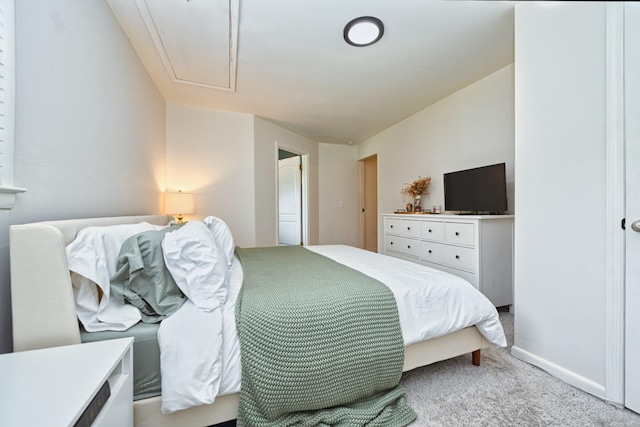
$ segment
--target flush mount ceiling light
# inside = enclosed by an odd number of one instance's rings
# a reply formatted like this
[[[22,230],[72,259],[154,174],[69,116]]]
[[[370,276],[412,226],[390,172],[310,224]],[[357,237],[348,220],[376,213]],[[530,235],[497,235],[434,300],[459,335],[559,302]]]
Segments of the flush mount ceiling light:
[[[354,19],[345,26],[343,35],[346,42],[351,45],[358,47],[370,46],[380,40],[384,33],[384,26],[381,20],[374,17],[367,16]]]

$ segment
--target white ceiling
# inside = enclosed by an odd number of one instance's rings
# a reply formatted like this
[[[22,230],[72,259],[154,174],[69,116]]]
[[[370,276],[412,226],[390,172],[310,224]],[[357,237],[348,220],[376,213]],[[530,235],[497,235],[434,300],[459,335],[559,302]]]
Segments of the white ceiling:
[[[107,0],[152,78],[167,102],[256,115],[319,142],[340,143],[363,140],[470,84],[513,62],[513,8],[515,1],[370,0],[239,0],[237,52],[235,91],[181,83],[172,79],[136,5],[143,0]],[[343,40],[343,27],[357,16],[375,16],[385,24],[384,36],[377,44],[367,47],[353,47]],[[219,0],[161,0],[175,7],[196,7]],[[176,21],[175,28],[192,28],[190,38],[200,26],[178,21],[190,15],[171,12]],[[194,43],[185,38],[184,49],[192,55]],[[234,0],[221,0],[229,5],[233,11]],[[229,55],[228,47],[221,47],[225,55]]]

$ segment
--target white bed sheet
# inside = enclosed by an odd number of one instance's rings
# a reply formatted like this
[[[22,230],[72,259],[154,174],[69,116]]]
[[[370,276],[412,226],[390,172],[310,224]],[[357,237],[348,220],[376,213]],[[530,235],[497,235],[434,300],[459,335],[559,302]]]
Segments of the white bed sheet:
[[[344,245],[307,246],[308,249],[361,272],[386,284],[394,294],[397,303],[401,327],[405,346],[451,333],[475,324],[480,332],[489,342],[499,346],[506,346],[506,339],[496,310],[489,300],[468,282],[456,276],[414,263]],[[221,355],[210,354],[212,359],[222,360],[221,378],[211,378],[218,376],[218,371],[209,373],[198,372],[196,380],[198,384],[219,384],[218,396],[239,392],[241,380],[240,347],[235,324],[235,305],[243,280],[242,266],[236,257],[230,269],[228,298],[223,308]],[[181,409],[197,405],[198,396],[178,396],[163,388],[163,400],[171,400],[173,408],[181,406],[180,399],[184,399]],[[159,342],[176,342],[175,338],[161,334],[179,334],[179,328],[170,327],[172,315],[163,321],[158,334]],[[180,361],[173,358],[162,358],[161,368],[164,376],[164,370],[181,371]],[[190,378],[181,374],[180,379],[186,383],[177,389],[188,391]],[[203,339],[216,335],[203,332]],[[194,347],[202,347],[202,343],[197,343]],[[210,403],[208,398],[200,403]],[[184,348],[186,354],[191,350]],[[161,346],[161,355],[165,351]]]
[[[418,342],[439,337],[459,330],[469,326],[476,325],[480,333],[489,341],[499,346],[505,347],[507,343],[497,310],[483,294],[467,281],[457,276],[419,264],[344,245],[307,246],[310,250],[325,256],[380,281],[389,287],[396,298],[405,347]]]

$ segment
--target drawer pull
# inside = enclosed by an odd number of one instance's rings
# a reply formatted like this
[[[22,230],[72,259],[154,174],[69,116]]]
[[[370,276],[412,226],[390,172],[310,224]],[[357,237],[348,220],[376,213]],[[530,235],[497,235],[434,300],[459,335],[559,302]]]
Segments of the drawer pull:
[[[458,259],[461,257],[458,255],[456,255],[455,258]]]
[[[394,228],[394,226],[392,225],[390,225],[390,228]]]
[[[412,227],[407,227],[407,230],[410,230],[411,228]]]
[[[428,232],[431,233],[432,231],[433,230],[429,229]]]
[[[431,254],[432,252],[432,250],[428,250],[428,253]]]
[[[391,240],[390,245],[393,245],[395,243],[392,241]]]
[[[455,232],[455,235],[458,236],[459,236],[459,232]]]
[[[408,245],[407,248],[410,249],[411,247],[412,246]]]

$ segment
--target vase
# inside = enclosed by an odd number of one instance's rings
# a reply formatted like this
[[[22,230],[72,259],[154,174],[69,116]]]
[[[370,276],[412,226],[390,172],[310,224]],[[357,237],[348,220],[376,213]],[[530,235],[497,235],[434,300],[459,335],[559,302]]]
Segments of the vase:
[[[419,195],[415,197],[414,202],[414,211],[417,212],[422,211],[421,202],[421,195]]]

